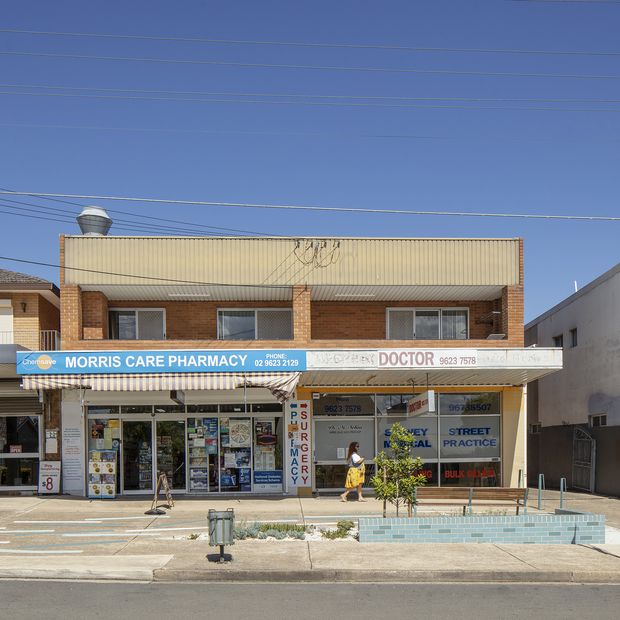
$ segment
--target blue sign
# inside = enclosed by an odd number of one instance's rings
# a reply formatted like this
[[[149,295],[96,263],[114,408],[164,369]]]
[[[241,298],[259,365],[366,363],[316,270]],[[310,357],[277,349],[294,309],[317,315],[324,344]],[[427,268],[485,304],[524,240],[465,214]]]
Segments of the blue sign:
[[[70,374],[161,373],[249,372],[293,372],[306,370],[306,351],[297,349],[279,350],[206,350],[105,351],[18,351],[16,370],[21,375]]]
[[[268,471],[254,471],[254,484],[270,484],[281,485],[283,481],[283,474],[282,470],[272,470]]]

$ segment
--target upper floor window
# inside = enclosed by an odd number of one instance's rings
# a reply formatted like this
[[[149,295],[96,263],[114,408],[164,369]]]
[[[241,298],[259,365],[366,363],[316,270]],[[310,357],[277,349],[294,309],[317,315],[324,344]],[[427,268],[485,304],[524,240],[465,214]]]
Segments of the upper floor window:
[[[291,308],[281,309],[268,308],[270,309],[246,309],[242,310],[228,309],[218,310],[218,328],[217,335],[219,340],[291,340],[293,336],[292,312]]]
[[[578,343],[577,332],[577,328],[575,328],[570,330],[569,335],[570,333],[570,344],[571,348],[577,347]]]
[[[165,325],[165,311],[162,309],[113,309],[109,311],[109,339],[132,340],[162,340],[166,338]]]
[[[561,335],[554,336],[553,339],[553,345],[554,347],[563,348],[563,334],[559,334]]]
[[[460,308],[441,308],[437,309],[421,308],[397,308],[388,310],[387,319],[387,329],[388,339],[403,340],[415,339],[422,340],[447,339],[464,340],[468,338],[468,310]]]
[[[607,426],[607,414],[595,414],[590,416],[590,427],[596,427]]]

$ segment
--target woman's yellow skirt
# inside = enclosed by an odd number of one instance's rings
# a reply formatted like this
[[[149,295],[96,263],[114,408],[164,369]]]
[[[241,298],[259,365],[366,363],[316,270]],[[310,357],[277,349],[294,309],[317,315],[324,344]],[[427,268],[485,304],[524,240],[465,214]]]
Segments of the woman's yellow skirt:
[[[365,467],[363,463],[360,467],[349,467],[348,470],[346,479],[345,484],[345,489],[352,489],[356,488],[364,483],[365,473]]]

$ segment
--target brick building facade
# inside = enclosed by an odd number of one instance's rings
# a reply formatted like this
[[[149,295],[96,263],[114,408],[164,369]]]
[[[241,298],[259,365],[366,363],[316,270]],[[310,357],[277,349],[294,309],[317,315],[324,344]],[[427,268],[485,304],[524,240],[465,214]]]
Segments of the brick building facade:
[[[492,485],[516,486],[525,473],[525,383],[562,366],[557,351],[523,349],[523,245],[520,239],[157,238],[76,236],[61,238],[61,315],[63,348],[43,371],[24,357],[24,385],[63,389],[62,422],[72,453],[63,478],[65,491],[80,494],[107,492],[103,481],[92,473],[92,457],[115,458],[115,474],[105,484],[113,493],[151,493],[158,475],[165,472],[177,492],[300,493],[341,489],[346,469],[345,454],[349,443],[358,440],[369,464],[384,446],[392,422],[401,421],[422,438],[418,446],[431,484]],[[407,417],[407,401],[428,389],[436,394],[437,408],[420,417]],[[75,456],[75,436],[83,451]]]

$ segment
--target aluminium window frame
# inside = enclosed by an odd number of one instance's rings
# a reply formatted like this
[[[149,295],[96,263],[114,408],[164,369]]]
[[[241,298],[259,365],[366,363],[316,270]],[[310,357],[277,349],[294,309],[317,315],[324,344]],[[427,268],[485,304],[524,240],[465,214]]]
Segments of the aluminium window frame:
[[[225,307],[217,308],[217,340],[225,341],[229,340],[222,337],[220,325],[220,312],[254,312],[254,331],[255,337],[249,340],[255,341],[266,340],[257,338],[258,332],[258,312],[263,311],[271,311],[287,312],[290,314],[291,322],[291,338],[285,339],[277,339],[284,342],[294,339],[293,307],[266,307],[262,306],[260,307],[231,307]],[[246,339],[239,339],[240,342]]]
[[[136,338],[131,340],[146,340],[154,342],[158,342],[161,339],[145,339],[140,337],[139,320],[138,311],[161,311],[163,316],[163,337],[161,340],[167,340],[167,322],[166,307],[108,307],[108,329],[110,329],[110,312],[115,311],[132,311],[135,313],[136,329]],[[122,340],[119,338],[107,338],[110,340]]]
[[[25,415],[22,413],[8,413],[1,416],[4,417],[38,417],[38,442],[39,448],[38,452],[22,452],[16,453],[4,452],[0,452],[0,458],[5,459],[38,459],[39,465],[45,458],[43,442],[43,414]],[[0,490],[5,491],[36,491],[39,485],[4,485],[0,485]]]
[[[391,341],[390,334],[390,311],[409,311],[413,312],[413,328],[414,332],[412,336],[411,340],[425,340],[416,337],[415,332],[415,325],[416,311],[437,311],[439,314],[439,338],[433,340],[470,340],[470,311],[469,307],[455,306],[440,306],[426,307],[422,306],[402,307],[386,307],[386,339]],[[466,315],[467,331],[466,337],[461,339],[448,339],[443,337],[442,318],[442,311],[456,311],[454,310],[465,311]]]
[[[607,413],[606,412],[602,413],[593,414],[589,415],[589,428],[599,428],[607,426]],[[594,422],[595,419],[599,421],[599,423],[595,425]],[[604,421],[604,425],[600,423]]]

